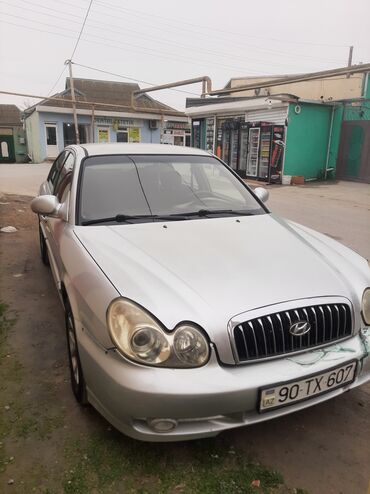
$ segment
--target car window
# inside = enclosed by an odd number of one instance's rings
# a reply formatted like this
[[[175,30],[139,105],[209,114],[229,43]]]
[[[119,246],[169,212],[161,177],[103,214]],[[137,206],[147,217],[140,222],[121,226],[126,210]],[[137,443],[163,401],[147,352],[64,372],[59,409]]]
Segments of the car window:
[[[54,193],[55,195],[59,195],[59,189],[65,178],[69,173],[71,173],[74,167],[75,162],[75,158],[73,152],[68,152],[66,157],[63,163],[63,165],[57,177],[56,182],[54,186]]]
[[[202,209],[213,210],[227,209],[249,211],[256,213],[263,213],[264,211],[246,187],[218,160],[210,156],[131,156],[136,164],[145,195],[153,214],[184,214]]]
[[[164,215],[194,213],[200,210],[236,210],[252,214],[263,214],[265,211],[247,188],[222,162],[210,156],[174,156],[170,155],[140,156],[120,156],[101,156],[88,158],[84,161],[80,184],[79,221],[83,222],[103,218],[114,218],[117,214],[130,215]]]
[[[122,156],[100,156],[88,158],[84,161],[80,187],[80,199],[79,208],[81,220],[87,220],[101,218],[109,216],[114,216],[118,214],[150,214],[150,210],[142,189],[135,164],[128,157]]]
[[[70,187],[72,180],[72,171],[64,176],[64,178],[60,184],[59,185],[55,195],[56,195],[60,203],[64,202],[65,190],[70,188]]]
[[[51,168],[47,179],[52,193],[54,192],[55,186],[61,169],[66,158],[67,153],[68,152],[64,151],[63,152],[59,154],[59,155],[54,162]]]

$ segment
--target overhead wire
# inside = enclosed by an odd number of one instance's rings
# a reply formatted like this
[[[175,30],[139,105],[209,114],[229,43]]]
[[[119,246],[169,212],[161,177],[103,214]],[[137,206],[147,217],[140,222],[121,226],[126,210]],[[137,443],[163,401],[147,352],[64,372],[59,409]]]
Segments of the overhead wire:
[[[90,2],[87,10],[77,39],[71,55],[70,60],[73,60],[73,57],[76,51],[82,35],[87,19],[92,6],[93,0],[90,0]]]
[[[75,62],[73,62],[73,66],[74,65],[91,70],[102,73],[120,78],[129,80],[140,83],[146,84],[150,86],[156,86],[157,84],[146,81],[115,73],[101,69],[85,65]],[[174,91],[191,95],[196,96],[201,96],[197,93],[191,92],[189,91],[172,88],[167,89],[173,91]]]
[[[300,40],[284,40],[276,38],[270,38],[263,36],[259,36],[249,35],[245,33],[238,32],[234,30],[232,31],[216,28],[216,29],[209,26],[205,25],[190,23],[185,21],[173,18],[165,17],[164,16],[151,13],[147,13],[125,7],[119,6],[103,0],[96,0],[97,5],[109,6],[109,8],[120,11],[129,12],[134,13],[143,17],[156,18],[162,20],[164,19],[176,23],[176,28],[178,28],[178,24],[188,25],[193,27],[235,35],[252,38],[260,39],[264,40],[268,39],[274,41],[278,41],[284,43],[297,44],[301,44],[313,46],[320,46],[335,47],[348,48],[348,45],[325,43],[312,42],[310,41],[308,42]],[[63,0],[62,0],[62,3],[67,3]]]
[[[59,82],[63,75],[67,67],[68,66],[64,65],[62,70],[59,75],[56,81],[48,92],[47,95],[48,97],[51,94]]]
[[[260,39],[264,41],[269,40],[289,44],[298,44],[312,46],[322,46],[338,48],[348,48],[350,45],[330,43],[309,41],[290,39],[273,38],[264,36],[257,36],[232,30],[233,31],[217,28],[213,28],[203,24],[196,24],[185,21],[156,14],[143,12],[107,2],[103,0],[95,0],[95,5],[107,6],[111,9],[124,11],[128,12],[132,12],[132,15],[136,14],[137,16],[148,17],[151,19],[154,17],[160,20],[164,19],[176,24],[176,29],[181,29],[180,24],[187,25],[201,29],[206,29],[211,31],[240,36],[248,38]],[[85,9],[80,5],[76,5],[65,0],[58,0],[58,4],[60,3],[81,9]],[[82,0],[87,1],[89,0]]]
[[[186,50],[198,51],[201,53],[206,53],[216,55],[223,58],[239,60],[240,56],[231,55],[230,53],[215,51],[204,48],[198,49],[200,48],[190,45],[184,45],[161,38],[155,37],[141,33],[133,29],[125,27],[123,32],[131,32],[135,34],[135,36],[152,41],[154,40],[160,43],[182,48]],[[58,16],[52,14],[48,14],[26,7],[20,7],[12,3],[1,0],[0,2],[9,6],[29,11],[33,13],[55,18],[59,20],[61,19],[60,14],[67,15],[76,18],[78,20],[63,19],[76,24],[80,23],[81,17],[55,9],[53,9],[46,7],[34,2],[27,2],[24,0],[17,0],[24,3],[33,5],[59,14]],[[323,61],[329,63],[337,63],[341,61],[338,59],[331,59],[331,60],[294,53],[262,48],[256,45],[248,45],[262,52],[283,55],[287,54],[291,57],[316,61]],[[119,29],[113,29],[118,26],[102,22],[98,24],[92,23],[90,19],[86,26],[102,29],[106,26],[108,27],[110,31],[122,35],[122,27]],[[267,63],[259,58],[246,57],[243,53],[243,59],[253,61],[259,64]],[[289,66],[285,63],[279,63],[277,64],[269,62],[269,65],[280,67],[283,65]]]
[[[216,67],[221,67],[226,69],[241,70],[254,74],[261,75],[261,72],[249,69],[243,69],[240,67],[202,60],[197,57],[197,61],[183,56],[159,53],[158,50],[147,48],[141,46],[126,42],[123,44],[111,44],[99,42],[93,40],[87,39],[84,37],[82,41],[115,48],[125,51],[125,52],[130,51],[147,54],[146,53],[154,54],[157,58],[161,58],[169,60],[181,61],[187,63],[204,67],[204,63]],[[6,15],[46,26],[64,30],[63,32],[68,31],[76,34],[76,31],[64,28],[51,24],[29,19],[25,17],[4,13]],[[46,32],[64,37],[75,39],[74,37],[52,31],[37,29],[31,27],[5,21],[0,17],[0,22],[6,23],[41,32]],[[117,41],[111,39],[95,35],[88,35],[88,36],[106,41],[111,41],[115,43]],[[131,50],[127,47],[132,47]]]

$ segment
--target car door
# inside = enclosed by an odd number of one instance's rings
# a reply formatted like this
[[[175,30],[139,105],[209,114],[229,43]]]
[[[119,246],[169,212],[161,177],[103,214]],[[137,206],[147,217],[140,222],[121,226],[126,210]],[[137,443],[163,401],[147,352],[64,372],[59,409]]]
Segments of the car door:
[[[65,230],[68,226],[67,222],[59,218],[45,217],[44,221],[47,244],[51,268],[53,273],[54,279],[58,287],[60,287],[61,277],[63,266],[60,254],[60,242]],[[58,200],[62,204],[69,201],[70,190],[75,162],[75,154],[71,151],[66,153],[62,166],[56,177],[52,177],[52,185],[49,186],[53,188],[53,195],[57,196]]]

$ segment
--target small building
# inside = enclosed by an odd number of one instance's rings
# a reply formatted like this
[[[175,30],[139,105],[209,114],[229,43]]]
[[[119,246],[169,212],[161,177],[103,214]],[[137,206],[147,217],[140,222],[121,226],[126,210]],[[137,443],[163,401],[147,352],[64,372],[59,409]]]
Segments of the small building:
[[[332,177],[370,182],[370,115],[369,111],[370,89],[368,82],[368,74],[357,76],[350,84],[342,78],[339,82],[339,87],[327,85],[327,81],[321,81],[321,88],[336,88],[335,96],[353,94],[353,97],[336,100],[331,97],[308,100],[300,94],[313,94],[317,87],[309,84],[316,81],[307,81],[308,86],[298,94],[277,93],[261,95],[262,88],[255,95],[253,90],[249,96],[241,96],[237,92],[227,97],[187,99],[186,114],[191,118],[192,134],[192,145],[213,152],[227,163],[243,177],[271,182],[282,182],[284,176],[301,176],[307,181]],[[239,79],[237,85],[245,84],[251,80]],[[235,87],[233,78],[226,87]],[[279,86],[280,91],[286,87]]]
[[[259,76],[237,77],[230,79],[225,88],[230,89],[252,84],[258,84],[259,88],[236,92],[230,92],[229,96],[248,97],[261,96],[275,96],[284,93],[293,94],[304,100],[315,101],[322,101],[358,98],[362,96],[364,86],[366,82],[366,74],[358,73],[347,77],[347,75],[340,75],[330,78],[326,77],[298,82],[290,82],[280,85],[264,87],[264,83],[288,77],[295,77],[304,76],[304,74],[289,74],[269,76]]]
[[[190,126],[186,115],[152,98],[146,94],[141,94],[133,98],[134,106],[132,104],[132,93],[140,89],[138,84],[118,82],[75,78],[74,82],[80,142],[129,142],[158,143],[163,142],[169,144],[186,145],[186,135],[190,136]],[[71,99],[70,79],[67,77],[64,91],[53,96],[61,99],[52,99],[44,100],[25,110],[24,114],[29,154],[33,162],[40,162],[46,159],[54,159],[65,146],[75,143],[75,129],[71,102],[62,99]]]
[[[0,163],[13,163],[17,162],[21,163],[26,161],[27,156],[26,151],[25,133],[23,129],[23,124],[21,120],[21,112],[17,106],[12,104],[0,104]]]

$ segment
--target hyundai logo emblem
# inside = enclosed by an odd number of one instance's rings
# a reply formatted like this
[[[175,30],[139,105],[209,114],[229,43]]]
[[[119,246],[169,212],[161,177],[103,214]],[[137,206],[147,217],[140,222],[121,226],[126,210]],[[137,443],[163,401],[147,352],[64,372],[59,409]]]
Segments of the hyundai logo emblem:
[[[309,322],[300,320],[292,324],[289,329],[290,334],[294,336],[302,336],[306,334],[311,330],[311,326]]]

